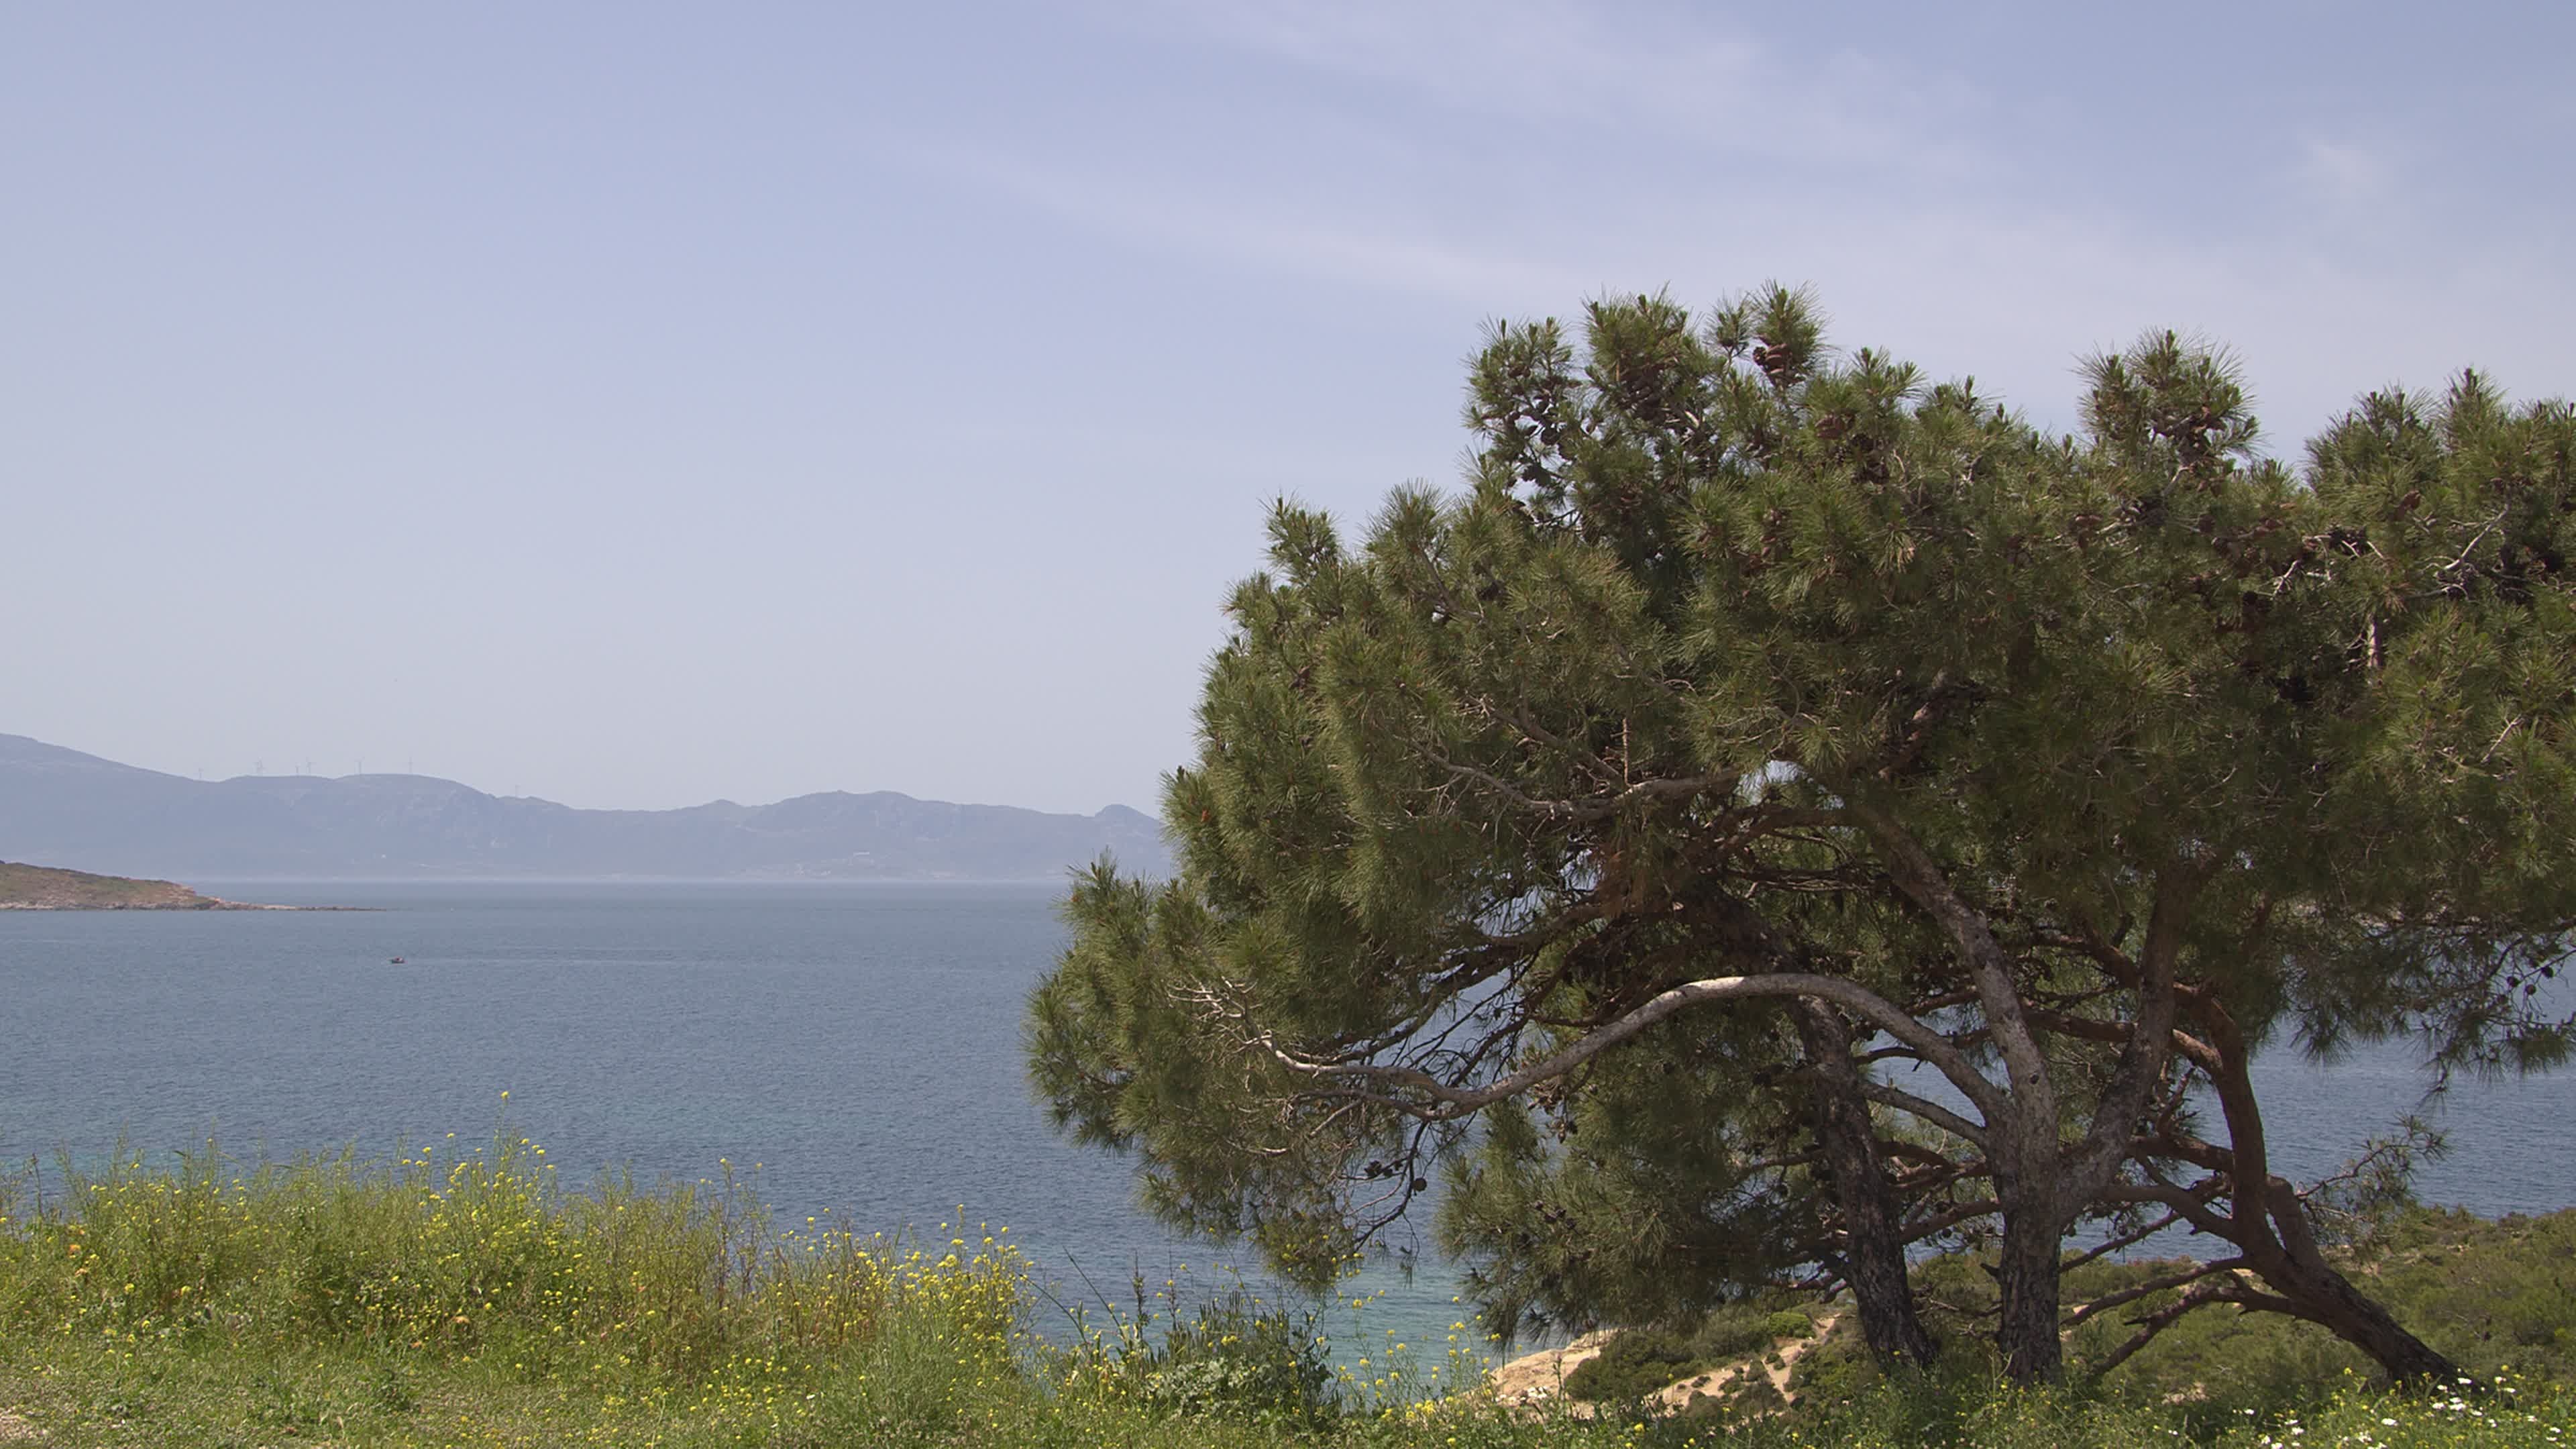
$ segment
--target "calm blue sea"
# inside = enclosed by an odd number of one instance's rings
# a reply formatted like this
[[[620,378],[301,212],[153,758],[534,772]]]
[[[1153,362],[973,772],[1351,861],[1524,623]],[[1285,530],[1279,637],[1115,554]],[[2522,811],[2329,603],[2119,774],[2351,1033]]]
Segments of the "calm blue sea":
[[[1135,1209],[1130,1163],[1061,1142],[1029,1095],[1020,1066],[1021,1003],[1064,941],[1052,886],[200,882],[238,899],[374,907],[363,913],[0,913],[0,1163],[96,1157],[121,1138],[150,1153],[218,1141],[242,1160],[354,1146],[365,1156],[446,1136],[488,1139],[506,1106],[509,1129],[543,1144],[573,1186],[616,1164],[644,1179],[712,1177],[729,1158],[788,1222],[830,1211],[861,1229],[970,1220],[1009,1225],[1020,1248],[1078,1298],[1086,1276],[1116,1298],[1136,1270],[1157,1281],[1185,1263],[1202,1283],[1222,1253],[1166,1235]],[[2492,1214],[2576,1204],[2576,1075],[2456,1089],[2435,1109],[2454,1151],[2418,1179],[2424,1197]],[[2320,1069],[2280,1053],[2263,1069],[2277,1156],[2293,1176],[2325,1173],[2418,1103],[2424,1083],[2402,1051],[2381,1049]],[[1374,1271],[1359,1286],[1385,1295],[1364,1314],[1365,1334],[1433,1335],[1457,1316],[1452,1278],[1434,1264],[1411,1278]]]

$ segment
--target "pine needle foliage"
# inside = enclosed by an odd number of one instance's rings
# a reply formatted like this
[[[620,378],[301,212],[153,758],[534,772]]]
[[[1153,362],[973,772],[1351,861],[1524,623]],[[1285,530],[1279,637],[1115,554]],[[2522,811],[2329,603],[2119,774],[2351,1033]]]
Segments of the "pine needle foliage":
[[[2141,1343],[2204,1303],[2289,1312],[2329,1326],[2398,1378],[2446,1377],[2450,1367],[2325,1261],[2309,1194],[2276,1176],[2247,1064],[2267,1042],[2411,1038],[2435,1075],[2553,1067],[2571,1042],[2557,976],[2576,907],[2575,415],[2561,402],[2515,405],[2474,372],[2437,397],[2371,393],[2292,464],[2266,454],[2235,362],[2170,332],[2086,360],[2082,434],[2052,437],[1979,392],[1871,350],[1832,350],[1811,298],[1774,286],[1697,317],[1656,295],[1590,303],[1578,333],[1552,320],[1494,326],[1470,369],[1468,420],[1482,444],[1462,490],[1396,492],[1355,547],[1323,516],[1283,501],[1270,516],[1271,569],[1241,584],[1199,708],[1199,754],[1166,784],[1180,877],[1147,884],[1100,865],[1070,892],[1074,944],[1030,1002],[1028,1051],[1037,1090],[1078,1139],[1137,1152],[1149,1204],[1177,1225],[1255,1240],[1285,1272],[1321,1284],[1447,1174],[1443,1244],[1466,1257],[1495,1327],[1682,1317],[1789,1280],[1854,1289],[1875,1350],[1928,1361],[1903,1271],[1916,1244],[1991,1241],[2002,1291],[1991,1331],[2016,1377],[2056,1376],[2062,1328],[2129,1303],[2063,1304],[2069,1237],[2187,1224],[2226,1246],[2173,1314],[2126,1315]]]

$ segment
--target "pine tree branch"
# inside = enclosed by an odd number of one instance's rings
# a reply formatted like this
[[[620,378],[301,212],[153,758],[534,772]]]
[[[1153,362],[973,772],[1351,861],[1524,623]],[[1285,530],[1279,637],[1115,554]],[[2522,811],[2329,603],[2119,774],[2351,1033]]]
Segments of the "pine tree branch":
[[[2066,1315],[2062,1322],[2062,1328],[2071,1329],[2100,1314],[2163,1291],[2181,1287],[2221,1273],[2231,1273],[2249,1264],[2240,1256],[2194,1264],[2189,1268],[2147,1279],[2079,1306]]]
[[[1999,1100],[1998,1090],[1939,1036],[1866,987],[1844,979],[1805,973],[1788,973],[1712,978],[1673,987],[1565,1048],[1483,1087],[1459,1087],[1414,1067],[1309,1058],[1282,1048],[1267,1033],[1250,1038],[1247,1045],[1262,1049],[1290,1071],[1310,1077],[1367,1081],[1410,1090],[1440,1105],[1424,1109],[1435,1121],[1459,1118],[1563,1075],[1669,1016],[1691,1007],[1738,1000],[1802,996],[1843,1006],[1874,1026],[1910,1042],[1982,1109]]]
[[[2138,964],[2137,1017],[2094,1111],[2092,1123],[2067,1168],[2079,1191],[2088,1194],[2109,1178],[2126,1155],[2130,1136],[2157,1085],[2165,1079],[2179,1003],[2173,987],[2193,904],[2212,871],[2207,865],[2170,861],[2156,872],[2150,916]]]
[[[1992,1199],[1978,1199],[1956,1205],[1944,1211],[1908,1224],[1900,1235],[1902,1242],[1909,1244],[1928,1238],[1964,1223],[2001,1212],[2001,1203]]]
[[[1865,1081],[1859,1087],[1860,1094],[1868,1100],[1903,1111],[1983,1150],[1986,1144],[1986,1135],[1983,1129],[1944,1107],[1884,1083]]]
[[[2233,1277],[2226,1282],[2192,1290],[2174,1304],[2138,1320],[2140,1331],[2104,1358],[2094,1369],[2096,1376],[2108,1374],[2187,1314],[2216,1303],[2230,1303],[2250,1311],[2276,1312],[2314,1322],[2323,1322],[2317,1314],[2290,1300],[2251,1289]]]
[[[2148,1184],[2122,1183],[2107,1186],[2093,1195],[2096,1203],[2156,1203],[2175,1211],[2197,1231],[2244,1248],[2248,1247],[2232,1217],[2211,1211],[2208,1200],[2228,1190],[2230,1183],[2224,1175],[2213,1176],[2187,1190],[2155,1173],[2153,1166],[2141,1164],[2152,1180]]]
[[[2015,1098],[2027,1094],[2027,1116],[2021,1127],[2025,1136],[2046,1130],[2053,1142],[2057,1111],[2053,1077],[2023,1014],[2010,962],[1982,914],[1961,897],[1929,853],[1887,812],[1866,802],[1852,801],[1845,807],[1878,843],[1894,883],[1950,935],[1985,1013],[1987,1031],[2005,1061]],[[2013,1109],[1999,1099],[1991,1106],[1980,1100],[1990,1123]]]
[[[1733,792],[1742,778],[1740,772],[1642,780],[1608,794],[1573,800],[1555,800],[1531,796],[1506,780],[1483,769],[1442,759],[1439,763],[1454,776],[1474,781],[1518,808],[1546,819],[1573,825],[1593,824],[1613,818],[1634,804],[1652,799],[1685,799],[1711,791]]]
[[[2179,1213],[2170,1212],[2147,1226],[2109,1239],[2061,1264],[2061,1273],[2072,1270],[2133,1246],[2173,1226],[2182,1220]]]

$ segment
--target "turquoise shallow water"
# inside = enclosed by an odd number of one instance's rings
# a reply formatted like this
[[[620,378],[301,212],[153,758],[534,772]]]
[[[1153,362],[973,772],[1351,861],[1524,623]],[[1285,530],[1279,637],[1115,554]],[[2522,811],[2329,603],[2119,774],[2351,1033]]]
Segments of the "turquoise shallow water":
[[[1063,942],[1052,886],[279,883],[204,886],[234,898],[378,907],[349,913],[0,913],[0,1163],[100,1154],[121,1136],[150,1153],[217,1139],[241,1159],[356,1146],[363,1156],[389,1154],[398,1139],[489,1136],[508,1090],[509,1128],[544,1144],[573,1185],[620,1163],[643,1179],[711,1176],[729,1158],[789,1222],[830,1210],[863,1230],[971,1218],[998,1224],[1074,1298],[1088,1279],[1116,1298],[1137,1270],[1156,1281],[1186,1263],[1201,1282],[1220,1253],[1166,1235],[1134,1208],[1130,1163],[1058,1140],[1028,1093],[1020,1069],[1020,1005]],[[2439,1111],[2455,1150],[2419,1180],[2424,1197],[2491,1213],[2546,1210],[2576,1202],[2576,1074],[2456,1090]],[[2415,1103],[2423,1083],[2402,1051],[2380,1048],[2324,1069],[2278,1053],[2264,1065],[2267,1108],[2284,1169],[2301,1177],[2326,1172]],[[1382,1268],[1357,1285],[1385,1296],[1365,1314],[1365,1331],[1436,1343],[1456,1313],[1451,1276],[1432,1266],[1409,1280]]]

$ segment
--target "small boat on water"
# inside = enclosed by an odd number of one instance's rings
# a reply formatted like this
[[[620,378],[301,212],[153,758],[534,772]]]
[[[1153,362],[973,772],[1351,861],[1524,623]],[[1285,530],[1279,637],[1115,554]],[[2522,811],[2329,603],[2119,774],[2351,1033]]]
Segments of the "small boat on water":
[[[393,956],[388,963],[397,965],[406,964],[405,958],[401,956]]]

